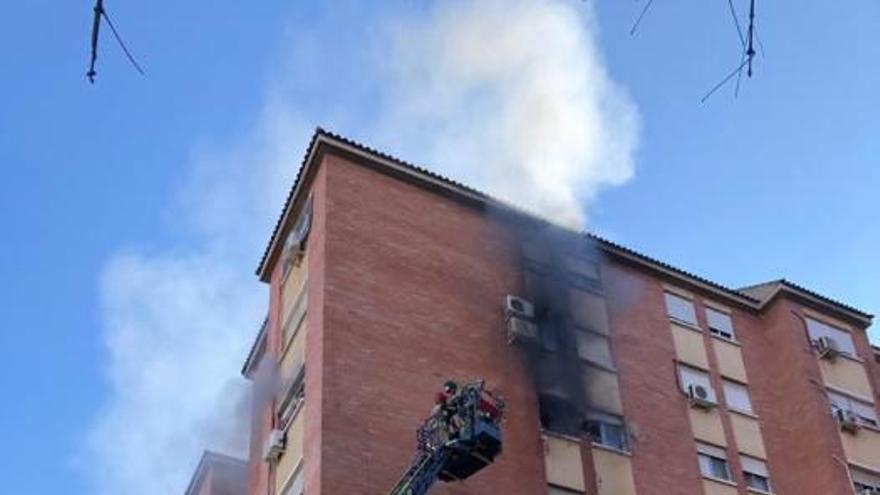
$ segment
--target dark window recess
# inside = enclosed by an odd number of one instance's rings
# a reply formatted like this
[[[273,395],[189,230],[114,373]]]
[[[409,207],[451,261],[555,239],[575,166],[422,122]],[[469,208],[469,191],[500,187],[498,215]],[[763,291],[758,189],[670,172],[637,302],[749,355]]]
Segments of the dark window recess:
[[[551,394],[540,394],[539,399],[540,419],[543,428],[553,432],[571,435],[579,435],[582,431],[582,414],[580,414],[574,404],[567,398]]]
[[[700,453],[698,456],[702,474],[719,479],[726,480],[731,480],[731,476],[726,459],[706,454]]]
[[[750,488],[765,492],[770,492],[770,487],[768,478],[759,474],[745,472],[744,474],[746,485]]]
[[[555,352],[559,349],[557,330],[550,326],[546,325],[540,327],[539,332],[541,339],[543,351]]]
[[[613,423],[597,419],[588,419],[585,423],[585,429],[594,443],[620,450],[626,450],[627,445],[626,438],[626,433],[624,425],[620,423]]]
[[[729,332],[717,328],[711,327],[709,329],[712,334],[722,337],[726,339],[731,340],[733,339],[733,335]]]

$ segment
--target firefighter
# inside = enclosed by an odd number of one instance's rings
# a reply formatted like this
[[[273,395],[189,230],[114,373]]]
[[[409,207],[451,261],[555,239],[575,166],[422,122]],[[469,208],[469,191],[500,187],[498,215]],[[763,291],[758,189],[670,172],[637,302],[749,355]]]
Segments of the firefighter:
[[[458,407],[457,403],[458,385],[455,381],[450,380],[445,382],[441,391],[437,393],[435,411],[446,430],[449,438],[453,438],[457,431],[457,422],[455,419]]]

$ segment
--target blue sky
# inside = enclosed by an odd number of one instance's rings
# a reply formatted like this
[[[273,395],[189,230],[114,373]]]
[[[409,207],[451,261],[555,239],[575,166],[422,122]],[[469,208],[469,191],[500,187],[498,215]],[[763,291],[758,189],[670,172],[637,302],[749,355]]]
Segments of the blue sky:
[[[210,399],[239,393],[233,377],[261,317],[263,290],[251,274],[312,127],[319,124],[437,169],[450,166],[435,154],[421,154],[394,132],[385,75],[376,69],[383,56],[373,42],[387,22],[418,25],[432,8],[428,2],[392,2],[379,9],[366,2],[339,2],[332,8],[309,2],[211,2],[210,7],[162,0],[141,5],[107,0],[107,8],[148,75],[136,75],[108,36],[103,36],[96,86],[84,82],[91,3],[35,0],[7,5],[0,46],[4,69],[0,115],[0,211],[5,243],[0,244],[0,272],[10,281],[0,291],[5,328],[0,336],[7,372],[0,379],[6,398],[0,414],[0,436],[9,446],[0,457],[9,494],[111,493],[118,466],[107,460],[107,435],[132,430],[119,450],[136,450],[139,429],[150,433],[164,424],[126,413],[175,391],[137,374],[146,365],[159,377],[187,355],[163,345],[162,336],[213,335],[227,357],[220,361],[199,361],[218,348],[180,340],[198,358],[183,373],[192,379],[235,361],[229,382],[212,383]],[[880,87],[880,5],[870,0],[855,0],[835,9],[817,2],[758,2],[759,33],[766,53],[757,57],[755,78],[743,82],[738,99],[727,86],[703,105],[699,98],[739,62],[738,41],[724,1],[656,1],[634,37],[627,34],[642,2],[572,2],[571,9],[596,9],[598,60],[639,114],[639,143],[632,153],[633,177],[621,185],[605,184],[585,208],[589,228],[665,261],[734,287],[784,277],[872,313],[880,311],[876,185],[880,182],[880,98],[874,88]],[[242,310],[202,321],[193,309],[242,303]],[[132,361],[126,342],[137,348],[150,347],[151,361]],[[183,402],[179,411],[200,425],[201,414]],[[125,392],[130,379],[144,396],[129,401]],[[215,293],[199,276],[226,288]],[[164,286],[179,273],[182,288]],[[255,161],[268,164],[251,173]],[[164,306],[170,316],[156,320]],[[253,193],[268,184],[265,196]]]

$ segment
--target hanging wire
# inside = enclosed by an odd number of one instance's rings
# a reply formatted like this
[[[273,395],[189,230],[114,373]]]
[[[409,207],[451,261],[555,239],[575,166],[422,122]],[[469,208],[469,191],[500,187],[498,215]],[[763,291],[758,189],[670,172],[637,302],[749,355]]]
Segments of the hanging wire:
[[[116,39],[118,43],[128,59],[134,67],[141,75],[145,75],[144,71],[135,59],[125,44],[114,25],[106,11],[104,10],[103,15]]]
[[[641,23],[651,6],[654,0],[648,0],[632,27],[630,31],[630,36],[634,36],[637,29]]]
[[[117,42],[132,65],[142,75],[146,74],[127,47],[118,31],[103,6],[103,0],[97,0],[94,9],[94,13],[91,37],[91,52],[89,69],[85,75],[91,83],[94,83],[97,73],[95,69],[97,59],[99,35],[102,17],[106,21]]]

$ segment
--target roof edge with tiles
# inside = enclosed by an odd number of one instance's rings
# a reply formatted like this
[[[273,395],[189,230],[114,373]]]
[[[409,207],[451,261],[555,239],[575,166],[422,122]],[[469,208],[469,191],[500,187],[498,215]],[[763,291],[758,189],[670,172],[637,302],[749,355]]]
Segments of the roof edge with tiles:
[[[463,199],[479,204],[496,207],[514,214],[542,222],[553,223],[545,218],[436,173],[318,127],[312,137],[293,185],[285,201],[282,212],[277,221],[256,272],[262,281],[267,282],[269,278],[268,269],[277,253],[282,232],[289,222],[292,207],[305,187],[309,175],[319,162],[318,158],[328,151],[335,151],[344,155],[352,155],[366,161],[382,170],[395,173],[437,188]],[[682,281],[690,285],[724,297],[739,304],[759,310],[772,298],[764,299],[752,296],[744,289],[736,290],[676,267],[590,233],[583,233],[586,237],[597,242],[606,252],[647,267],[662,274]],[[784,288],[796,294],[833,307],[869,324],[872,319],[872,315],[784,280],[780,280]]]

